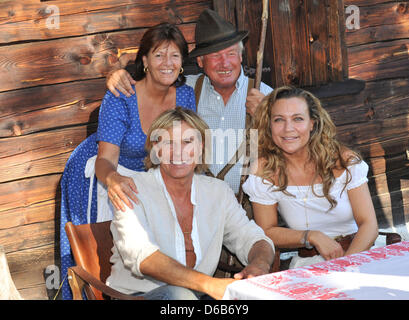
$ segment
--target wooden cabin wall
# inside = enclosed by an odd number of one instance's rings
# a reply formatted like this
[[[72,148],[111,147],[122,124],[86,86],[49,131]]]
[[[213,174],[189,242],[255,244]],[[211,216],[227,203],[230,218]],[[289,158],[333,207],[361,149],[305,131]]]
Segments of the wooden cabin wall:
[[[59,267],[59,221],[60,199],[59,182],[67,159],[76,146],[95,130],[99,106],[106,90],[104,77],[123,51],[135,49],[146,28],[162,21],[168,21],[178,24],[190,45],[194,40],[195,23],[201,11],[213,5],[210,0],[153,0],[55,1],[23,0],[19,1],[0,1],[0,244],[4,247],[12,276],[18,290],[24,299],[46,299],[52,297],[56,290],[47,290],[45,284],[47,276],[51,287],[55,287],[55,281],[48,276],[55,276],[55,266]],[[59,10],[59,27],[54,29],[56,25],[56,10]]]
[[[46,266],[59,266],[59,183],[66,160],[77,145],[95,130],[99,105],[106,89],[104,76],[123,50],[134,50],[146,28],[160,21],[166,20],[179,24],[188,41],[192,44],[194,36],[194,23],[202,10],[215,4],[219,8],[241,2],[237,0],[161,0],[47,1],[33,0],[11,1],[0,1],[0,244],[5,248],[12,277],[24,299],[46,299],[54,294],[55,290],[47,292],[45,284]],[[337,125],[340,139],[361,152],[370,166],[370,187],[381,228],[409,222],[409,180],[407,151],[409,147],[409,64],[408,53],[409,31],[409,1],[363,0],[344,0],[344,8],[355,4],[360,10],[360,30],[346,30],[347,69],[339,70],[345,76],[365,80],[365,89],[357,95],[345,95],[324,99],[324,104]],[[241,12],[238,16],[242,24],[251,21],[254,30],[257,26],[261,0],[247,0],[254,9]],[[252,35],[252,45],[247,48],[250,61],[258,42],[257,33]],[[275,66],[271,55],[266,54],[265,67],[271,71],[281,66]],[[49,28],[46,23],[54,23],[55,7],[59,10],[59,28]],[[303,79],[304,73],[295,78],[290,72],[287,79]]]
[[[344,0],[344,8],[354,5],[359,9],[360,29],[346,29],[346,43],[348,58],[348,68],[349,78],[365,80],[365,89],[356,95],[345,95],[324,100],[324,104],[336,124],[340,140],[359,151],[370,166],[369,185],[380,228],[396,227],[409,222],[409,1],[358,0]],[[347,20],[349,14],[344,14]]]

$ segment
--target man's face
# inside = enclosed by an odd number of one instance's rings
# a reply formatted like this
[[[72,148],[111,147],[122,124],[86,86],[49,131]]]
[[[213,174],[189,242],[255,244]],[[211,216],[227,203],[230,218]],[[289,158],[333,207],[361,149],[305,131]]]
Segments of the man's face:
[[[236,81],[240,75],[241,69],[242,58],[242,54],[238,43],[237,44],[222,50],[202,56],[197,58],[197,61],[200,67],[203,68],[204,72],[210,79],[212,84],[216,90],[221,89],[230,89],[235,86]]]
[[[172,128],[167,130],[161,129],[160,142],[156,143],[154,148],[157,153],[157,158],[160,159],[160,168],[163,176],[175,179],[188,177],[192,176],[197,165],[200,161],[200,157],[202,153],[202,145],[200,132],[187,124],[187,123],[183,121],[181,122],[175,122]]]

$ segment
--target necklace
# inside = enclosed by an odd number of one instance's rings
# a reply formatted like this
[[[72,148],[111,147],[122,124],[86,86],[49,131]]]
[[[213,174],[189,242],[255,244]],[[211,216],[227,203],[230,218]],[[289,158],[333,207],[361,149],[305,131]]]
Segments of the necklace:
[[[303,204],[305,217],[306,225],[306,229],[309,230],[309,226],[308,215],[307,210],[306,203],[308,199],[308,195],[311,187],[310,185],[307,190],[302,199],[303,200]],[[302,194],[301,190],[300,190],[298,185],[296,185],[297,189],[300,194]]]

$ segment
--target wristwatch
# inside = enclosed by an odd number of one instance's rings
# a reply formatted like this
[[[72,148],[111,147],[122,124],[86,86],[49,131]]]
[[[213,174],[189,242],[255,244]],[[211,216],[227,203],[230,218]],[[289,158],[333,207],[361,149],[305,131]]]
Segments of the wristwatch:
[[[309,231],[310,230],[306,230],[304,233],[304,234],[301,240],[301,244],[306,248],[308,249],[312,249],[313,247],[307,239]]]

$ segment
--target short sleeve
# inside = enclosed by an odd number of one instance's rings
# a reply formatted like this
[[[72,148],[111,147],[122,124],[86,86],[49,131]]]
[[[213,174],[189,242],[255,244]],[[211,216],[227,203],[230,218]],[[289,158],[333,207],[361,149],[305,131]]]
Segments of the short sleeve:
[[[196,112],[196,104],[194,92],[193,88],[189,86],[185,85],[182,86],[178,88],[177,89],[177,100],[176,102],[177,106],[180,106],[184,108],[189,109]]]
[[[369,167],[366,162],[362,160],[362,161],[359,162],[348,166],[348,168],[351,174],[351,181],[347,184],[346,189],[348,190],[359,187],[361,185],[367,182],[368,182],[367,176],[369,168]]]
[[[102,102],[100,109],[98,121],[97,141],[102,141],[111,143],[120,146],[126,132],[128,128],[128,110],[126,102],[122,93],[119,98],[114,96],[111,92],[108,91],[105,96]]]
[[[249,195],[249,201],[265,205],[272,205],[278,202],[279,198],[279,192],[274,192],[274,187],[272,184],[265,181],[260,177],[253,175],[249,175],[246,181],[242,187],[244,192]]]

